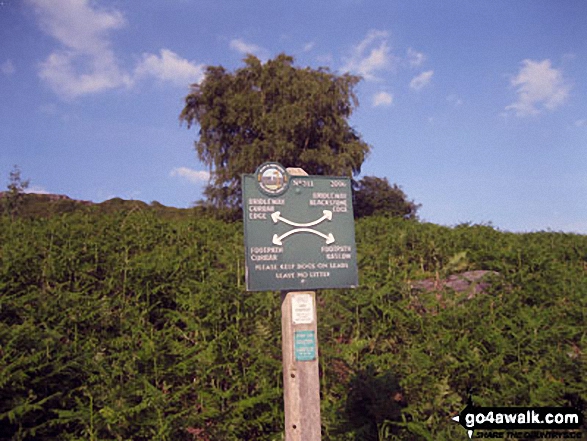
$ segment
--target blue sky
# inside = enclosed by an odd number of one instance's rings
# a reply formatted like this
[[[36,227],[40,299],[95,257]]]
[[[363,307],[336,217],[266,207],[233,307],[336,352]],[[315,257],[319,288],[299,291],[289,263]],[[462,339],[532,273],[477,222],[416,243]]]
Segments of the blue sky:
[[[548,230],[587,233],[587,3],[583,0],[408,0],[332,0],[283,2],[276,0],[0,0],[0,176],[6,181],[14,163],[31,182],[31,191],[65,194],[73,198],[98,202],[114,197],[160,202],[168,206],[187,207],[200,198],[209,171],[198,161],[193,146],[198,131],[181,126],[178,119],[189,84],[202,80],[205,65],[221,65],[230,70],[240,67],[247,52],[266,60],[282,52],[294,56],[298,66],[327,67],[336,73],[350,72],[364,77],[356,89],[360,104],[350,122],[373,149],[361,174],[385,177],[401,186],[409,198],[422,205],[419,213],[422,220],[450,226],[465,222],[490,224],[502,230],[518,232]]]

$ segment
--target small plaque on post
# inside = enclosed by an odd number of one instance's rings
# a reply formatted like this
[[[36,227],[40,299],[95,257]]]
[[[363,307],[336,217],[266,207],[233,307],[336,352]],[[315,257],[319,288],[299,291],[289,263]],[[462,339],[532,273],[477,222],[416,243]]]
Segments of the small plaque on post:
[[[294,353],[296,361],[312,361],[316,359],[316,343],[315,332],[310,330],[304,331],[294,331]]]
[[[310,324],[314,322],[314,316],[315,312],[312,295],[308,293],[295,293],[292,297],[292,320],[294,325],[301,324]]]

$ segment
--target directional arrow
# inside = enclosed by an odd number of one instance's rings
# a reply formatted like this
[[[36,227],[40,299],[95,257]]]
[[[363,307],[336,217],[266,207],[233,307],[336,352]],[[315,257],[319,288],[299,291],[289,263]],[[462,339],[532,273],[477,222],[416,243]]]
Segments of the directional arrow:
[[[291,221],[283,217],[281,217],[281,213],[278,211],[272,213],[271,217],[274,223],[278,223],[280,220],[285,223],[291,225],[295,227],[308,227],[316,225],[320,223],[325,220],[332,221],[332,211],[328,210],[323,210],[323,216],[317,220],[307,223],[299,223]]]
[[[454,421],[460,423],[460,417],[458,414],[457,416],[450,418]],[[467,430],[467,433],[470,439],[472,439],[473,435],[473,430]]]
[[[307,228],[299,228],[290,231],[280,236],[274,234],[272,242],[276,245],[282,245],[282,240],[291,235],[296,233],[305,232],[312,233],[322,237],[326,240],[326,244],[330,244],[336,241],[332,233],[330,233],[327,235],[315,230]]]

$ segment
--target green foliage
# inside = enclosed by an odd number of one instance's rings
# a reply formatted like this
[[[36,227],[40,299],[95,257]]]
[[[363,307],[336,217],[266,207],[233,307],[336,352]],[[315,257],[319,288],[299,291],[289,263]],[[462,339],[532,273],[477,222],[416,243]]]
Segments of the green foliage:
[[[240,206],[240,178],[242,173],[252,173],[261,164],[268,161],[276,161],[287,167],[301,167],[309,174],[347,176],[359,173],[363,162],[370,148],[347,122],[358,102],[353,90],[360,78],[349,74],[337,75],[324,68],[316,69],[294,67],[292,57],[282,54],[264,63],[250,54],[244,61],[246,65],[231,74],[221,67],[209,66],[202,84],[194,84],[179,118],[190,126],[198,124],[200,137],[196,143],[198,158],[212,169],[212,181],[205,191],[207,202],[216,208],[232,208]]]
[[[412,201],[408,201],[406,195],[401,188],[396,185],[391,186],[386,178],[380,178],[372,176],[366,176],[360,180],[354,182],[353,189],[353,208],[355,217],[360,218],[377,214],[408,219],[416,219],[416,213],[420,206],[416,204]]]
[[[177,218],[162,217],[151,206],[107,211],[88,210],[40,218],[0,218],[0,440],[280,440],[283,423],[279,293],[245,293],[242,225],[194,215]],[[468,388],[472,388],[476,404],[492,406],[568,406],[587,399],[587,236],[558,233],[510,234],[480,225],[462,225],[452,229],[374,215],[356,222],[361,286],[354,290],[325,290],[318,293],[323,440],[462,440],[465,431],[449,419],[465,407]],[[500,272],[488,292],[463,301],[449,292],[429,297],[425,314],[410,282],[463,269],[482,269]]]
[[[348,388],[344,418],[345,422],[341,428],[342,433],[354,433],[356,441],[377,441],[387,438],[397,431],[390,422],[401,420],[401,409],[402,397],[397,379],[391,371],[379,373],[371,364],[365,369],[355,374],[348,384]]]

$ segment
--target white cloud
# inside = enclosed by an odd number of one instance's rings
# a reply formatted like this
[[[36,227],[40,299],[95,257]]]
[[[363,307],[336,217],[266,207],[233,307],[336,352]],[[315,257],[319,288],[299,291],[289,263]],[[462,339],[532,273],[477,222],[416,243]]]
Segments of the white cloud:
[[[567,100],[570,90],[570,86],[563,77],[561,69],[552,68],[550,59],[535,61],[527,59],[522,61],[522,66],[517,76],[510,80],[511,85],[517,88],[517,100],[506,107],[506,111],[513,111],[516,116],[526,116],[539,114],[543,110],[553,110],[559,107]]]
[[[582,119],[575,121],[575,126],[578,127],[587,127],[587,119]]]
[[[346,58],[345,64],[340,70],[357,74],[370,81],[379,79],[376,75],[377,72],[391,69],[395,61],[388,43],[388,33],[385,31],[371,30],[363,40],[352,49],[350,57]]]
[[[383,106],[390,106],[393,102],[393,98],[392,94],[389,93],[384,91],[381,91],[374,96],[373,101],[373,105],[374,107]]]
[[[303,48],[303,52],[308,52],[312,50],[315,46],[315,42],[310,42],[306,44],[305,44]]]
[[[143,58],[134,71],[137,78],[151,76],[163,81],[169,81],[179,86],[188,86],[194,83],[198,83],[204,78],[204,66],[196,64],[180,57],[175,53],[167,49],[162,49],[159,56],[152,54],[143,54]]]
[[[9,59],[0,65],[0,71],[5,75],[10,75],[14,73],[16,69],[14,65],[10,59]]]
[[[203,78],[203,66],[187,61],[168,49],[162,49],[159,55],[145,54],[134,70],[130,73],[123,70],[119,65],[119,61],[111,47],[110,33],[125,26],[126,21],[121,12],[113,9],[98,9],[88,0],[27,0],[37,14],[41,28],[60,43],[60,47],[52,52],[39,66],[39,77],[46,82],[53,91],[64,99],[70,99],[85,95],[134,85],[137,79],[149,76],[178,85],[188,85]]]
[[[243,40],[239,38],[240,39],[235,39],[231,40],[229,44],[230,48],[244,55],[251,54],[263,59],[267,57],[267,51],[263,48],[257,45],[250,43],[248,43]]]
[[[31,186],[24,190],[25,193],[30,194],[49,194],[51,193],[44,188],[40,186]]]
[[[433,75],[433,70],[431,70],[422,73],[412,79],[409,85],[410,88],[416,91],[419,91],[430,83],[431,80]]]
[[[81,54],[71,51],[55,51],[40,65],[39,77],[46,81],[54,92],[66,99],[76,98],[76,97],[132,84],[132,78],[120,71],[112,54],[105,53],[100,57],[92,57],[88,59]],[[81,73],[77,67],[80,61],[85,64],[86,72]]]
[[[407,59],[410,67],[419,67],[423,64],[426,59],[425,55],[422,53],[417,51],[412,48],[408,48],[407,53]]]
[[[192,183],[199,184],[205,182],[209,180],[210,176],[209,172],[205,171],[198,171],[191,169],[187,167],[178,167],[173,169],[170,173],[170,177],[180,177],[185,179]]]
[[[45,32],[52,36],[69,48],[78,52],[99,54],[108,49],[109,45],[107,34],[110,30],[122,28],[126,23],[122,13],[116,10],[109,11],[93,9],[87,0],[61,0],[57,3],[53,0],[28,0],[34,7],[39,17],[41,25]]]
[[[52,52],[40,66],[39,76],[57,93],[66,98],[71,98],[129,84],[131,79],[121,71],[111,48],[108,33],[125,25],[126,21],[120,12],[115,10],[110,11],[93,9],[87,0],[64,0],[57,2],[50,0],[27,0],[36,10],[42,29],[61,43],[63,48]]]

